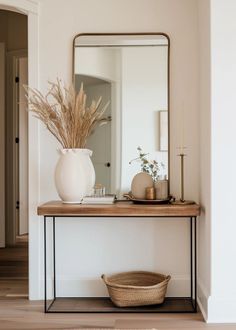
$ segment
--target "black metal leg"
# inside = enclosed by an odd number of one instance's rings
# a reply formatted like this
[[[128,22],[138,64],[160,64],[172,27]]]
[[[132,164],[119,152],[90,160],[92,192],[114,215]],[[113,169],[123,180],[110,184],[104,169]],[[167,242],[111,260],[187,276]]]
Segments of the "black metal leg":
[[[48,217],[44,216],[44,311],[46,314],[47,310],[47,251],[46,246],[47,248],[46,239],[47,241],[46,232],[46,224],[47,218]]]
[[[196,216],[190,218],[190,258],[191,286],[191,299],[193,307],[194,312],[197,312],[197,239]]]
[[[190,218],[190,282],[191,298],[192,303],[193,301],[193,248],[192,243],[193,245],[192,234],[193,236],[192,231],[192,223],[193,221],[191,216]]]
[[[52,249],[53,247],[52,251],[53,255],[52,256],[53,274],[53,298],[49,305],[47,307],[47,300],[46,303],[46,311],[44,312],[48,313],[51,312],[50,310],[52,306],[56,299],[56,238],[56,218],[54,215],[52,218],[52,245],[53,243]],[[46,296],[45,300],[47,298]]]
[[[55,233],[55,217],[53,217],[53,270],[54,280],[53,284],[54,300],[56,297],[56,253],[55,255],[56,251],[56,249],[55,245],[56,247],[55,236],[56,236]]]
[[[194,279],[195,283],[194,284],[194,290],[195,290],[194,294],[195,298],[195,302],[194,311],[197,312],[197,229],[196,222],[197,224],[196,217],[195,215],[194,220],[194,268],[195,272]]]
[[[53,217],[53,297],[54,295],[53,299],[48,308],[47,299],[47,216],[44,216],[44,312],[47,313],[48,313],[51,306],[56,297],[56,261],[55,252],[56,250],[55,245],[55,217]]]

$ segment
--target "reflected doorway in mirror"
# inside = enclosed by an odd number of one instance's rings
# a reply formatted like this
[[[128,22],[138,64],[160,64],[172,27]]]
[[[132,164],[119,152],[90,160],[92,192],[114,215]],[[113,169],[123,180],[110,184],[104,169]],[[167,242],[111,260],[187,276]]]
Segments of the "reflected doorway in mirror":
[[[113,162],[111,153],[112,147],[111,135],[112,113],[111,97],[112,91],[112,85],[110,81],[109,81],[92,76],[81,74],[75,74],[75,89],[78,91],[82,82],[86,92],[88,105],[92,100],[102,98],[101,108],[108,104],[109,104],[105,112],[100,120],[100,123],[92,133],[87,141],[87,149],[93,150],[93,154],[91,158],[95,169],[96,177],[96,184],[101,184],[106,188],[106,193],[110,194],[112,192],[111,181],[111,170]]]

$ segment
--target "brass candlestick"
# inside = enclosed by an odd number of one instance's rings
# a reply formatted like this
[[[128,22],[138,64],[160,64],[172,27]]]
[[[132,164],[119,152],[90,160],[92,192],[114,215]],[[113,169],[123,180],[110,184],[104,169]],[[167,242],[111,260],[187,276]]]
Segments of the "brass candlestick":
[[[187,205],[194,204],[194,202],[189,200],[185,200],[184,195],[184,157],[187,155],[182,152],[177,156],[179,156],[181,161],[180,166],[180,186],[181,194],[180,200],[177,200],[172,203],[174,204],[183,205]]]

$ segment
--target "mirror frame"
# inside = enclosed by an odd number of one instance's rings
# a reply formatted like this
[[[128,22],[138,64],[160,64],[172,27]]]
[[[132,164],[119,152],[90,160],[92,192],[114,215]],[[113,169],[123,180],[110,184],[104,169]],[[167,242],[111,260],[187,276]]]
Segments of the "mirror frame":
[[[167,84],[168,92],[167,90],[168,103],[167,101],[168,109],[168,195],[170,195],[170,142],[170,38],[166,33],[158,32],[129,32],[121,33],[115,32],[117,33],[82,33],[76,34],[74,38],[73,37],[72,62],[72,83],[74,86],[75,80],[75,76],[74,72],[75,66],[75,50],[76,46],[75,43],[77,38],[85,36],[140,36],[150,36],[150,35],[154,36],[158,36],[160,35],[166,37],[168,41],[168,48],[167,69]]]

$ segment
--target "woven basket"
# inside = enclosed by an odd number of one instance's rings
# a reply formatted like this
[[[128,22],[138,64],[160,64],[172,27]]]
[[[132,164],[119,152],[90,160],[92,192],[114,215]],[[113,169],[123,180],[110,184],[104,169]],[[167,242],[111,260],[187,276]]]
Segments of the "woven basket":
[[[101,276],[107,287],[111,299],[114,304],[119,307],[138,306],[159,304],[163,303],[165,296],[167,288],[168,283],[171,277],[169,275],[167,276],[157,273],[142,271],[135,271],[133,272],[127,272],[121,273],[108,277],[104,275]]]

